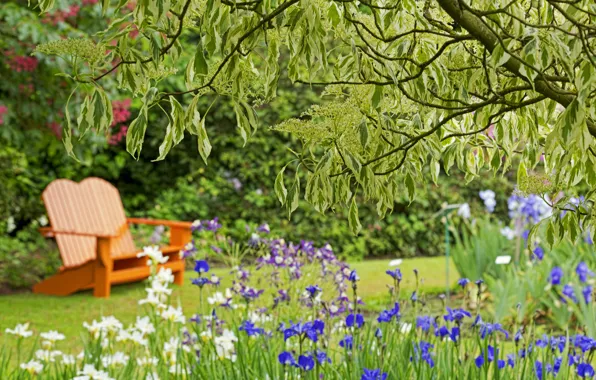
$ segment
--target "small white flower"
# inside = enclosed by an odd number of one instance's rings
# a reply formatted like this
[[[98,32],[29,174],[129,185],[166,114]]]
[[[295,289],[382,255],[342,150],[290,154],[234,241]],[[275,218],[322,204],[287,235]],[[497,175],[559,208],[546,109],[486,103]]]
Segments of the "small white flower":
[[[169,369],[169,373],[174,374],[178,377],[179,376],[185,377],[190,375],[191,373],[191,369],[187,366],[183,366],[179,364],[181,363],[177,363],[172,365]]]
[[[65,339],[65,336],[57,331],[51,330],[52,331],[42,333],[41,332],[40,337],[48,341],[53,342],[60,341]]]
[[[157,281],[162,284],[166,284],[173,283],[174,281],[174,276],[171,269],[169,268],[165,268],[161,267],[159,271],[155,277],[155,281]]]
[[[74,365],[76,362],[76,360],[74,356],[72,355],[62,355],[61,360],[64,365]]]
[[[106,367],[113,367],[124,366],[128,363],[129,357],[129,356],[121,352],[116,352],[112,355],[108,355],[104,356],[101,358],[103,366]]]
[[[10,334],[18,336],[22,338],[26,338],[32,335],[33,333],[32,331],[28,330],[29,326],[29,323],[25,323],[23,324],[17,324],[14,329],[10,329],[8,328],[4,331],[8,334]]]
[[[35,357],[39,360],[45,363],[54,362],[56,357],[61,356],[62,352],[61,351],[53,350],[37,350],[35,354]]]
[[[138,331],[144,335],[152,334],[152,333],[156,331],[154,326],[151,322],[148,316],[142,317],[141,319],[138,315],[136,320],[135,327]]]
[[[467,203],[463,203],[463,205],[462,203],[458,209],[457,214],[457,215],[465,219],[469,219],[471,217],[471,213],[469,204]]]
[[[145,357],[137,358],[137,362],[138,366],[143,367],[156,367],[159,361],[158,358],[154,357],[150,357],[149,356]]]
[[[34,360],[30,360],[29,362],[23,363],[20,364],[20,368],[26,371],[33,376],[38,374],[42,371],[44,367],[42,363],[39,362]]]
[[[78,372],[78,376],[72,379],[74,380],[113,380],[108,374],[107,372],[97,370],[94,366],[90,364],[86,364],[83,369],[83,370]]]
[[[516,236],[516,232],[508,226],[506,226],[500,230],[500,233],[504,236],[509,240],[513,240]]]
[[[148,246],[144,247],[143,251],[136,255],[140,258],[143,257],[148,257],[147,265],[151,266],[159,264],[163,264],[167,262],[169,258],[168,256],[164,256],[158,246]]]
[[[147,373],[145,380],[161,380],[156,372],[151,372],[153,373]]]
[[[83,327],[88,330],[89,334],[95,339],[99,338],[100,335],[102,330],[102,325],[101,323],[96,321],[97,320],[93,320],[90,324],[86,322],[83,322]]]
[[[169,307],[160,313],[161,317],[166,320],[177,323],[181,323],[184,324],[185,322],[185,318],[184,316],[181,308],[175,308],[172,306],[167,306]]]
[[[278,265],[283,263],[284,260],[282,256],[276,256],[275,259],[276,264],[278,264]]]
[[[412,327],[412,324],[410,323],[400,323],[400,332],[403,334],[407,334],[411,331]]]

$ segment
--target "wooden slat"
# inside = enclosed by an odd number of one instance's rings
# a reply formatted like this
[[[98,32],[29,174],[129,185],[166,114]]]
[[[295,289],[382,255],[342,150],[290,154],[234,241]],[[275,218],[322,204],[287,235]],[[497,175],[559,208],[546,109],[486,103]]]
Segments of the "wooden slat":
[[[129,230],[122,230],[127,224],[126,218],[119,194],[116,188],[106,181],[98,178],[87,178],[78,184],[72,181],[64,179],[54,180],[44,191],[42,198],[45,204],[52,229],[59,231],[69,231],[80,234],[99,235],[121,235],[112,242],[111,255],[117,257],[133,253],[137,251]],[[56,239],[65,268],[76,267],[94,259],[96,255],[96,239],[91,236],[76,236],[65,234],[56,234]]]

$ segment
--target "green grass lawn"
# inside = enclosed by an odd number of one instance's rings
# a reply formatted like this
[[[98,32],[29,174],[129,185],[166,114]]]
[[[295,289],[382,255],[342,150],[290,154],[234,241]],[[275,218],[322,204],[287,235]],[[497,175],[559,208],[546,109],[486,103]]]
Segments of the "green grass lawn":
[[[145,296],[144,283],[128,284],[112,287],[112,296],[108,299],[93,298],[91,291],[82,292],[66,297],[55,297],[29,293],[0,296],[0,336],[4,335],[5,329],[14,327],[18,323],[29,322],[34,331],[58,330],[71,339],[83,333],[82,322],[97,319],[103,315],[113,315],[122,321],[125,325],[133,321],[144,309],[136,302]],[[359,294],[369,306],[374,309],[381,307],[388,301],[387,285],[391,283],[391,279],[385,273],[390,260],[371,260],[350,264],[357,271],[361,279],[359,283]],[[411,292],[415,286],[413,269],[418,269],[421,279],[421,292],[435,293],[444,291],[446,282],[445,257],[435,257],[404,260],[400,267],[404,276],[401,290]],[[186,315],[190,316],[196,311],[199,304],[199,293],[197,288],[190,283],[190,279],[195,276],[194,272],[186,272],[185,285],[181,287],[174,286],[173,299],[181,305]],[[214,269],[214,273],[222,279],[222,289],[231,284],[230,276],[227,269]],[[459,276],[452,262],[449,269],[451,283],[455,284]]]

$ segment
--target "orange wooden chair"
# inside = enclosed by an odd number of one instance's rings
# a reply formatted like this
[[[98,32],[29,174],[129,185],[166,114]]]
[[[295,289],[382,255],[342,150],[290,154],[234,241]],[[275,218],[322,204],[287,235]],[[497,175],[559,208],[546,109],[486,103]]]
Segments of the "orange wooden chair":
[[[159,267],[170,268],[174,274],[176,284],[183,285],[184,260],[179,257],[179,251],[191,240],[191,223],[187,222],[133,218],[126,218],[118,190],[108,182],[99,178],[88,178],[79,183],[64,179],[58,179],[49,184],[42,195],[51,226],[39,230],[47,237],[52,237],[56,239],[63,263],[59,273],[33,286],[33,292],[54,295],[68,295],[83,289],[93,289],[95,297],[109,297],[112,284],[116,284],[137,281],[148,277],[150,273],[146,257],[137,258],[138,250],[133,241],[128,223],[169,226],[170,230],[170,246],[161,247],[162,254],[169,256],[168,261]]]

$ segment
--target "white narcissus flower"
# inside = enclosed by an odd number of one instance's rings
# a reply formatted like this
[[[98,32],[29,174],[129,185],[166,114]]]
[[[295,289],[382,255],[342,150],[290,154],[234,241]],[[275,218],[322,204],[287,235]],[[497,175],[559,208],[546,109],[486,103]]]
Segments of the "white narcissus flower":
[[[184,316],[181,308],[174,308],[174,307],[170,305],[167,309],[163,310],[160,315],[164,319],[172,322],[185,324],[185,318]]]
[[[65,336],[57,331],[51,330],[52,331],[41,333],[40,336],[41,338],[48,341],[53,342],[60,341],[65,339]]]
[[[83,322],[83,327],[88,330],[89,333],[93,339],[97,339],[100,335],[102,330],[102,325],[101,323],[96,321],[97,320],[93,320],[90,324],[86,322]]]
[[[4,331],[8,334],[18,336],[22,338],[26,338],[32,335],[33,333],[32,331],[28,330],[29,326],[29,323],[26,323],[22,324],[17,324],[14,329],[10,329],[8,328]]]
[[[155,332],[155,328],[153,324],[151,322],[148,316],[142,317],[137,316],[137,319],[134,327],[143,335],[147,335],[151,334]]]
[[[122,323],[117,319],[113,316],[109,316],[105,317],[102,317],[101,323],[102,327],[102,330],[108,334],[113,335],[122,329],[123,327]]]
[[[410,323],[400,323],[400,332],[403,334],[407,334],[411,331],[412,327],[412,324]]]
[[[154,357],[150,357],[149,356],[145,357],[137,358],[137,362],[138,366],[143,367],[156,367],[159,361],[158,358]]]
[[[20,364],[20,368],[28,372],[30,375],[34,376],[38,374],[42,371],[44,367],[42,363],[39,362],[34,360],[30,360],[29,362],[23,363]]]
[[[115,380],[109,376],[107,372],[97,370],[94,366],[90,364],[86,364],[82,370],[78,372],[78,376],[72,379],[75,380]]]
[[[112,355],[108,355],[104,356],[101,358],[103,366],[106,367],[113,367],[124,366],[128,363],[129,357],[129,356],[121,352],[116,352]]]
[[[509,240],[513,240],[515,238],[516,234],[516,232],[508,226],[506,226],[500,230],[500,233],[504,236]]]
[[[171,269],[169,268],[164,268],[162,267],[157,274],[154,279],[154,280],[160,282],[158,283],[164,284],[173,283],[174,281],[174,276]]]
[[[76,359],[75,358],[73,355],[62,355],[61,360],[61,362],[65,365],[73,365],[76,363]]]
[[[457,215],[465,219],[469,219],[471,217],[471,213],[469,204],[467,203],[463,203],[463,205],[462,203],[458,209],[457,214]]]
[[[189,376],[191,373],[191,369],[187,366],[183,366],[178,363],[171,365],[169,369],[169,373],[174,374],[178,377],[180,376],[183,377]]]
[[[214,341],[216,348],[217,355],[221,359],[228,359],[234,362],[236,359],[234,342],[238,342],[238,339],[231,330],[225,329],[221,336],[214,337]]]
[[[56,357],[61,356],[62,352],[61,351],[53,350],[37,350],[35,354],[35,357],[39,360],[45,363],[54,362]]]
[[[164,256],[158,246],[148,246],[144,247],[143,251],[136,255],[140,258],[143,257],[148,257],[148,262],[146,263],[150,266],[161,264],[163,264],[167,262],[169,258],[168,256]]]

